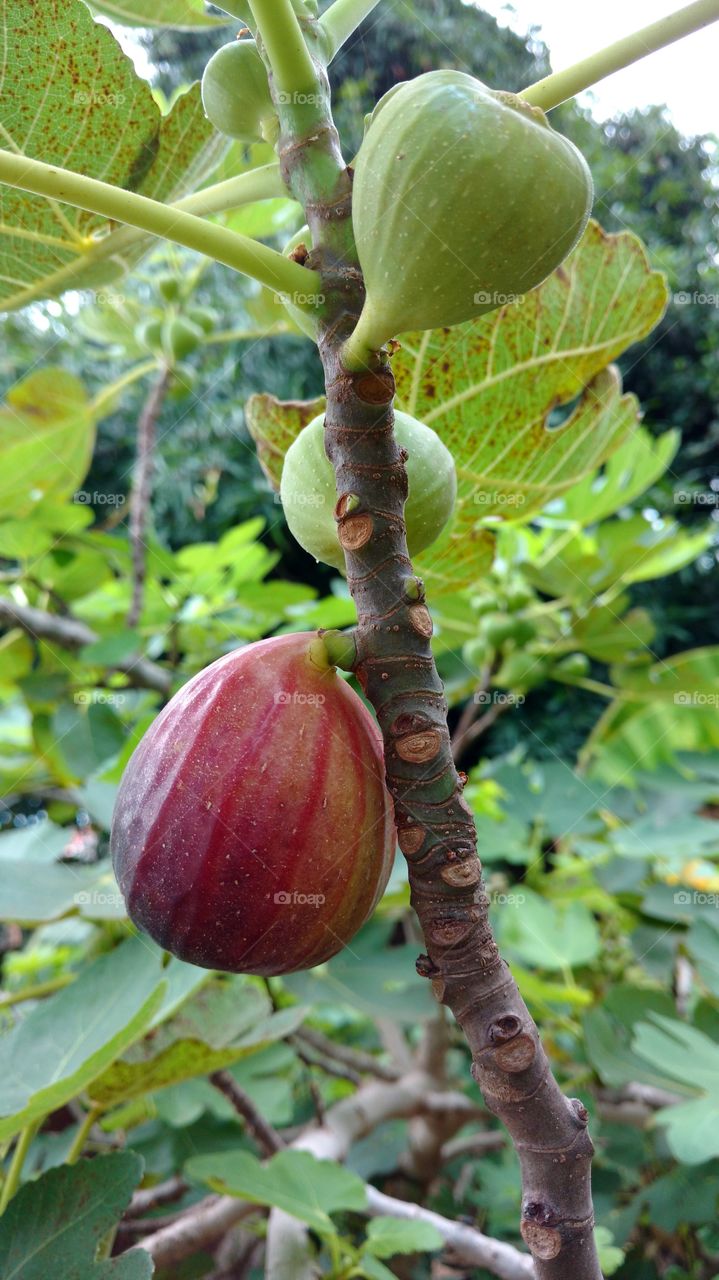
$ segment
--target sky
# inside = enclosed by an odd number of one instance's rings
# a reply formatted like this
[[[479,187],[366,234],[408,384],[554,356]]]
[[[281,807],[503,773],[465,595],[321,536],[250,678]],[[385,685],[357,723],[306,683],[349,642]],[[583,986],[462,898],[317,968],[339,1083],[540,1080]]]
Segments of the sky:
[[[633,107],[667,102],[676,127],[686,134],[719,133],[719,22],[616,74],[579,99],[583,106],[591,106],[596,115],[602,118]],[[504,0],[478,0],[479,6],[523,35],[531,25],[539,26],[541,37],[549,47],[554,70],[563,69],[599,48],[683,7],[683,0],[603,0],[596,6],[581,0],[512,0],[511,6]],[[593,13],[599,17],[596,33],[591,30]]]

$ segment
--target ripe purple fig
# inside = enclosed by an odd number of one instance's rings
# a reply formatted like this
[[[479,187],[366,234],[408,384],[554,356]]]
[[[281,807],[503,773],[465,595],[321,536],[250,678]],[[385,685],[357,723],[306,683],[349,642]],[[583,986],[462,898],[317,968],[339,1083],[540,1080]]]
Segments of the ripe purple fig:
[[[339,952],[371,914],[386,886],[396,846],[392,803],[385,786],[382,741],[377,726],[358,695],[336,673],[318,636],[306,633],[270,638],[224,656],[190,680],[158,715],[128,763],[118,795],[111,835],[113,865],[132,920],[166,949],[197,966],[270,976],[313,967]]]

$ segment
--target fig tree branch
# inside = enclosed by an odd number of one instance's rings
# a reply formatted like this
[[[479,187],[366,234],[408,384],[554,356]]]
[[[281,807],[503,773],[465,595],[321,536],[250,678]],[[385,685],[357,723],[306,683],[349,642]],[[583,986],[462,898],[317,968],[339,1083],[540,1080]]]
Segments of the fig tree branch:
[[[531,104],[541,108],[546,112],[611,75],[693,33],[719,20],[719,0],[695,0],[695,2],[666,17],[655,22],[589,56],[563,71],[552,74],[520,92],[519,96]]]
[[[283,255],[254,240],[171,206],[98,180],[0,149],[0,183],[97,214],[202,253],[266,285],[275,291],[292,294],[319,287],[319,278]]]
[[[0,626],[19,626],[29,635],[38,640],[47,640],[71,650],[95,643],[101,638],[94,630],[79,620],[71,617],[60,617],[31,606],[21,605],[7,598],[0,598]],[[166,695],[171,691],[172,674],[145,657],[130,657],[111,666],[124,673],[132,684],[138,687],[151,689]]]
[[[312,1150],[327,1143],[329,1151],[342,1134],[342,1144],[354,1141],[355,1137],[370,1132],[388,1118],[399,1118],[418,1113],[425,1109],[448,1111],[456,1115],[459,1123],[474,1115],[476,1110],[471,1101],[464,1094],[428,1092],[428,1080],[421,1072],[391,1083],[372,1081],[363,1086],[353,1095],[335,1104],[327,1113],[323,1126],[302,1135],[291,1144],[295,1148]],[[249,1205],[232,1196],[209,1196],[180,1215],[173,1223],[147,1236],[141,1246],[150,1253],[158,1268],[172,1266],[202,1249],[215,1243],[241,1219],[261,1211],[257,1205]],[[320,1134],[307,1146],[311,1134]],[[307,1248],[304,1233],[301,1238],[302,1247]],[[302,1223],[295,1224],[303,1232]]]
[[[142,610],[146,568],[146,535],[152,491],[153,456],[157,423],[172,376],[169,368],[164,364],[152,385],[139,417],[137,431],[136,456],[130,501],[129,538],[131,551],[132,573],[132,596],[126,624],[132,629],[138,624]]]
[[[351,177],[344,164],[332,118],[327,83],[318,77],[314,113],[274,97],[281,128],[278,150],[283,177],[290,192],[305,207],[313,246],[307,265],[321,272],[324,306],[320,322],[319,348],[326,383],[325,447],[336,474],[338,536],[345,553],[348,585],[357,609],[355,671],[383,733],[387,783],[393,798],[400,847],[408,862],[412,902],[420,921],[428,952],[418,960],[418,972],[432,980],[435,996],[455,1014],[472,1052],[472,1071],[488,1106],[507,1126],[518,1154],[522,1173],[521,1232],[534,1257],[538,1280],[602,1280],[594,1238],[590,1174],[593,1148],[587,1129],[588,1113],[580,1101],[566,1099],[554,1078],[533,1021],[493,937],[477,851],[474,815],[462,795],[463,781],[454,767],[443,688],[431,650],[432,620],[408,554],[403,512],[408,489],[405,461],[393,434],[395,382],[387,356],[381,351],[355,370],[347,369],[342,354],[362,309],[364,291],[351,228]],[[299,1224],[283,1219],[281,1229],[269,1232],[269,1276],[280,1277],[283,1258],[293,1257]]]
[[[367,1199],[370,1216],[390,1216],[414,1222],[427,1223],[435,1227],[453,1253],[452,1261],[462,1267],[484,1268],[502,1280],[534,1280],[535,1270],[531,1257],[513,1247],[485,1235],[473,1227],[452,1221],[417,1204],[404,1201],[384,1194],[371,1186],[367,1186]]]
[[[401,1073],[396,1067],[386,1064],[373,1054],[341,1044],[308,1027],[301,1027],[295,1034],[294,1038],[308,1045],[326,1058],[331,1058],[360,1074],[369,1074],[388,1081],[399,1079]]]

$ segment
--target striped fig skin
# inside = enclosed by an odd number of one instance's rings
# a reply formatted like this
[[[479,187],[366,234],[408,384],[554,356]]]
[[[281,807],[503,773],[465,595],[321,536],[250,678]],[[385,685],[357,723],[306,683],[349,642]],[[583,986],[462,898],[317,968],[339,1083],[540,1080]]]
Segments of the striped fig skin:
[[[203,967],[268,976],[309,968],[335,956],[369,917],[387,884],[396,845],[392,803],[385,786],[382,745],[378,727],[356,693],[336,673],[309,656],[314,634],[303,633],[263,640],[219,659],[189,681],[157,717],[129,761],[118,794],[111,835],[113,865],[132,920],[164,948],[184,960]]]

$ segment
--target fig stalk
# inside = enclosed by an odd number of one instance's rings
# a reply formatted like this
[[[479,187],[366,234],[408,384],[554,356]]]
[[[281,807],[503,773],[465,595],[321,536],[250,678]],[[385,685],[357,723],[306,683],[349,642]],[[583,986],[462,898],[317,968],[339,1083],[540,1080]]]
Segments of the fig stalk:
[[[345,552],[348,582],[357,610],[355,671],[376,712],[383,735],[387,784],[393,797],[400,847],[408,861],[412,900],[424,933],[428,954],[419,958],[419,971],[432,980],[436,997],[451,1009],[463,1029],[473,1056],[472,1071],[488,1104],[507,1126],[521,1161],[523,1188],[521,1230],[533,1257],[538,1280],[602,1280],[594,1239],[590,1177],[592,1150],[584,1105],[564,1097],[554,1078],[536,1028],[492,936],[476,846],[476,829],[452,757],[444,692],[431,651],[432,621],[408,554],[404,517],[408,478],[393,428],[394,380],[389,362],[378,354],[366,368],[349,371],[341,355],[364,304],[364,287],[351,225],[352,178],[343,161],[332,117],[326,75],[319,73],[312,102],[300,105],[275,93],[280,125],[279,155],[283,176],[290,192],[305,207],[313,247],[306,264],[321,275],[324,300],[318,342],[327,391],[324,443],[336,474],[338,535]],[[342,503],[345,495],[355,495],[356,503]]]

